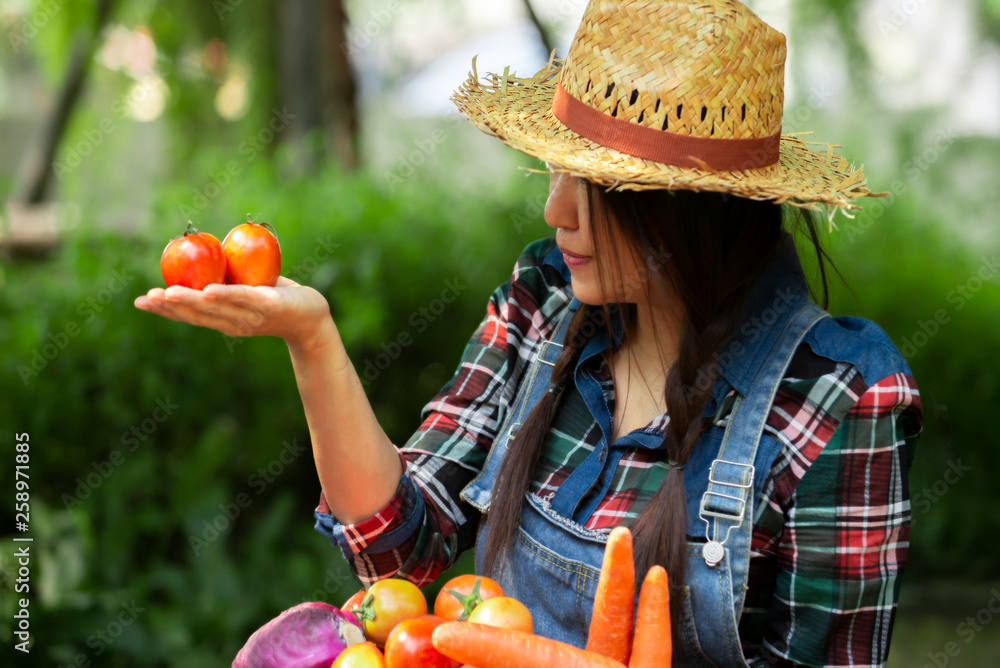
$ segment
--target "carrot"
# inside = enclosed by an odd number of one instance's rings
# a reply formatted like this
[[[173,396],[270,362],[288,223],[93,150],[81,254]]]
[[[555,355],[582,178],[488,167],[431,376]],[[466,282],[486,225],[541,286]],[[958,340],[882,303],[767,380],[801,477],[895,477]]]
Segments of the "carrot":
[[[655,565],[648,572],[641,587],[632,652],[629,664],[629,668],[661,668],[671,666],[672,650],[670,610],[670,599],[667,574],[663,566]]]
[[[435,628],[432,637],[433,645],[438,651],[455,660],[482,668],[626,668],[624,664],[596,653],[580,649],[562,642],[514,629],[499,628],[468,622],[446,622]]]
[[[627,663],[630,655],[633,631],[635,598],[635,579],[632,537],[630,530],[620,526],[614,528],[609,535],[597,587],[586,649],[606,656],[622,663]]]

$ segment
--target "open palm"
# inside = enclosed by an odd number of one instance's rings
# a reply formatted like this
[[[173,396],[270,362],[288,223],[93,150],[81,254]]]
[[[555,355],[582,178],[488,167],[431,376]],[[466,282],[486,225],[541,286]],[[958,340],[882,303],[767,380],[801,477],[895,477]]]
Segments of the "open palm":
[[[285,277],[279,277],[276,287],[212,284],[200,291],[176,285],[168,288],[151,288],[146,295],[137,297],[134,303],[137,308],[177,321],[217,330],[229,336],[256,336],[265,335],[281,337],[291,345],[306,345],[329,319],[329,307],[325,298],[313,288],[301,285]]]

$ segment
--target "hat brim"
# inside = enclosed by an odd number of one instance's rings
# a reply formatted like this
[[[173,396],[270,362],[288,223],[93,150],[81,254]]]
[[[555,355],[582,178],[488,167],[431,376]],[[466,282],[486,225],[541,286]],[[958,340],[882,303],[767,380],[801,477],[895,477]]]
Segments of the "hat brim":
[[[474,59],[472,72],[451,98],[468,120],[485,133],[495,136],[507,145],[570,173],[614,189],[677,189],[724,192],[751,199],[768,200],[816,209],[820,203],[843,209],[860,209],[851,200],[864,196],[882,196],[887,193],[870,193],[862,169],[856,168],[832,150],[838,145],[804,141],[797,135],[810,133],[781,134],[779,161],[768,167],[735,171],[680,167],[638,158],[598,144],[567,128],[552,114],[551,107],[561,63],[553,60],[531,78],[487,74],[485,82],[478,79]],[[820,150],[812,150],[809,145],[825,147]]]

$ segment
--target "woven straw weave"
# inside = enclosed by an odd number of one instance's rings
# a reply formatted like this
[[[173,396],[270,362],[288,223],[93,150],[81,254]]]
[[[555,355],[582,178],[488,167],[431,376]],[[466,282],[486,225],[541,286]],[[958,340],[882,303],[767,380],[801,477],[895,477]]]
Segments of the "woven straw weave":
[[[779,163],[765,167],[751,159],[742,170],[714,170],[698,160],[701,168],[680,167],[638,158],[598,144],[571,131],[551,114],[552,100],[557,81],[575,98],[606,115],[654,129],[700,138],[761,138],[780,132],[783,107],[785,38],[736,0],[625,2],[591,0],[564,61],[552,60],[530,78],[490,73],[481,81],[474,69],[451,98],[473,124],[512,147],[546,162],[551,166],[611,188],[640,190],[659,188],[725,192],[744,197],[816,209],[820,203],[831,206],[830,219],[836,210],[858,209],[851,200],[864,196],[883,196],[868,192],[863,172],[832,151],[838,145],[804,141],[797,135],[809,133],[781,134]]]

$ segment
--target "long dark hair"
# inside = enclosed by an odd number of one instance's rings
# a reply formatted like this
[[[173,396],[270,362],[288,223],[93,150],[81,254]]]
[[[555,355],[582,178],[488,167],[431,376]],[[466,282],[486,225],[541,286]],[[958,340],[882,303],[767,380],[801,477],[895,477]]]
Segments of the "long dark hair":
[[[701,412],[717,376],[715,355],[742,322],[750,288],[781,242],[785,227],[790,233],[806,232],[817,253],[823,292],[822,301],[812,298],[826,309],[829,299],[824,259],[830,261],[822,246],[812,211],[790,205],[747,199],[720,193],[682,190],[608,191],[585,180],[589,193],[591,232],[602,283],[607,286],[629,280],[618,266],[608,268],[608,258],[622,258],[615,241],[620,239],[639,264],[658,253],[643,282],[650,304],[672,293],[683,307],[676,360],[669,367],[663,389],[669,420],[666,428],[664,457],[682,466],[688,459],[702,428]],[[509,447],[494,488],[488,517],[489,531],[482,557],[488,574],[494,574],[515,531],[524,500],[561,394],[546,393],[526,418]],[[665,566],[671,585],[671,616],[674,633],[680,628],[685,564],[687,515],[684,479],[679,469],[671,466],[665,480],[632,524],[638,582],[653,564]],[[565,388],[596,322],[604,324],[610,333],[609,307],[583,305],[577,311],[569,324],[565,344],[553,370],[553,382]],[[626,341],[635,325],[636,304],[620,304]]]

